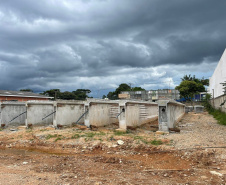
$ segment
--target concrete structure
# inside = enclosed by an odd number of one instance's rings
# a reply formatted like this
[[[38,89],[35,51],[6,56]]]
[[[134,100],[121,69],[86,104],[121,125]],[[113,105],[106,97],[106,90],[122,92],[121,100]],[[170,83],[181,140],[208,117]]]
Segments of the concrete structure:
[[[19,101],[24,102],[22,101],[36,100],[40,101],[41,100],[43,101],[48,100],[54,97],[49,97],[38,94],[32,92],[18,91],[14,91],[0,90],[0,102],[9,101]]]
[[[196,113],[200,113],[204,111],[204,106],[196,105],[195,107],[194,105],[194,110]]]
[[[118,119],[117,116],[119,113],[119,105],[118,101],[93,101],[95,102],[90,102],[85,104],[85,124],[86,126],[90,126],[90,125],[98,127],[108,125],[114,123],[118,123]]]
[[[195,109],[194,108],[193,106],[185,106],[185,113],[191,112]]]
[[[163,99],[174,100],[179,99],[180,97],[179,91],[174,89],[161,89],[157,90],[141,91],[123,91],[117,96],[121,99],[143,100],[146,101],[155,101]]]
[[[215,70],[212,76],[209,81],[209,92],[212,96],[212,98],[215,98],[220,96],[224,94],[224,92],[223,87],[221,83],[225,82],[226,80],[226,50],[225,50]]]
[[[223,96],[220,96],[216,98],[211,100],[210,102],[212,106],[216,109],[220,109],[221,111],[226,113],[226,95],[221,95]]]
[[[10,125],[25,125],[26,113],[26,108],[25,103],[13,102],[3,102],[5,103],[1,103],[1,107],[0,122],[1,126],[5,126],[6,127]]]
[[[53,125],[53,122],[55,114],[54,103],[52,102],[27,102],[26,105],[27,109],[26,126],[29,126],[31,123],[34,127],[34,125]]]
[[[159,111],[159,116],[158,114],[159,122],[159,130],[162,131],[168,131],[170,127],[171,128],[175,128],[180,120],[183,116],[185,112],[185,105],[181,103],[179,103],[175,101],[164,100],[160,100],[158,101]]]
[[[157,119],[158,115],[158,105],[157,103],[147,102],[138,102],[128,101],[126,102],[120,102],[119,107],[120,107],[119,124],[119,128],[125,130],[129,127],[133,127],[133,128],[137,127],[154,120],[155,119]]]
[[[84,124],[84,117],[81,117],[84,113],[84,103],[82,102],[56,102],[55,105],[54,110],[56,111],[54,119],[54,126],[57,127],[57,125],[66,126],[72,126],[72,124],[78,121],[79,124]],[[79,121],[80,116],[81,118]]]

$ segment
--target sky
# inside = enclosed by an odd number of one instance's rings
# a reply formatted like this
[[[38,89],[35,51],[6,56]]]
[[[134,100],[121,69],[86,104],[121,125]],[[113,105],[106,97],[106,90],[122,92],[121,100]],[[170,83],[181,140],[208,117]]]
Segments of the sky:
[[[26,0],[0,0],[0,90],[10,90],[31,89],[38,93],[51,89],[59,89],[63,91],[72,91],[83,88],[92,90],[90,96],[99,97],[117,88],[119,84],[124,83],[131,84],[132,87],[139,86],[148,90],[154,89],[173,88],[180,84],[181,78],[185,75],[195,75],[199,78],[210,78],[226,47],[226,0],[220,0],[138,0],[40,0],[36,1]]]

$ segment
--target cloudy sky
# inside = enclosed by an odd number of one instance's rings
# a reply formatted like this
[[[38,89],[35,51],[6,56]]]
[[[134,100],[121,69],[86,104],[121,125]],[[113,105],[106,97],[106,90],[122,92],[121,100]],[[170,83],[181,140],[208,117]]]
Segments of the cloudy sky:
[[[25,88],[29,88],[37,92],[58,88],[62,91],[71,91],[81,88],[87,88],[92,90],[92,96],[97,97],[114,89],[121,83],[130,83],[134,86],[140,86],[147,89],[173,88],[180,83],[180,78],[187,74],[208,78],[211,76],[226,46],[226,0],[220,0],[119,0],[32,0],[0,0],[0,89],[9,90],[17,90]]]

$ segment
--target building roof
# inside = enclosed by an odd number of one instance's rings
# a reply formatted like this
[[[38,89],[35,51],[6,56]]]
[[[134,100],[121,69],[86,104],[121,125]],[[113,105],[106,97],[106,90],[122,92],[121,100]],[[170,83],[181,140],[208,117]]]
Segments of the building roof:
[[[32,92],[20,91],[12,91],[4,90],[0,90],[0,96],[4,96],[17,97],[26,97],[41,98],[48,98],[46,99],[50,98],[54,98],[52,97],[50,97],[38,94]]]

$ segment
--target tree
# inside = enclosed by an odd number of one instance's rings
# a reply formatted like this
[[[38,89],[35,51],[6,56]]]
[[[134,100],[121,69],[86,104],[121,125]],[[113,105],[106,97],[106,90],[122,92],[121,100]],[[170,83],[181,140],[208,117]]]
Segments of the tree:
[[[130,91],[131,89],[131,88],[128,84],[124,83],[122,83],[122,85],[121,83],[117,89],[116,87],[116,90],[112,92],[110,92],[107,94],[107,98],[113,100],[119,99],[118,98],[118,94],[120,94],[122,90],[123,91]]]
[[[91,92],[89,89],[78,89],[75,91],[70,92],[68,91],[62,92],[58,89],[51,89],[46,91],[45,91],[42,93],[41,94],[48,96],[53,97],[57,99],[72,100],[84,100],[88,97],[87,94]]]
[[[54,99],[59,99],[61,95],[60,89],[51,89],[46,91],[45,91],[42,93],[40,94],[45,95],[50,97],[54,97]]]
[[[87,94],[91,92],[89,89],[77,89],[76,91],[72,91],[72,93],[75,95],[75,99],[78,100],[84,100],[89,97],[88,96]]]
[[[178,89],[180,93],[180,96],[186,99],[190,99],[190,98],[192,99],[195,94],[200,92],[204,92],[205,90],[205,88],[202,83],[198,83],[194,81],[185,80],[181,82],[179,86],[176,87],[177,91]]]
[[[112,92],[110,92],[107,94],[107,98],[111,100],[115,100],[118,99],[118,95],[114,92],[116,91]]]
[[[204,77],[201,78],[203,79],[199,79],[194,76],[196,75],[193,75],[193,78],[189,73],[189,77],[188,75],[184,75],[184,77],[180,79],[183,81],[195,81],[196,83],[200,83],[206,86],[210,85],[209,84],[209,79],[204,79]]]
[[[60,99],[67,100],[71,100],[75,99],[75,94],[71,92],[67,91],[60,93]]]
[[[140,87],[134,87],[133,86],[132,91],[144,91],[146,90]]]
[[[142,91],[146,90],[140,87],[135,87],[131,88],[128,84],[124,83],[122,83],[122,85],[121,83],[117,89],[116,87],[116,90],[112,92],[110,92],[107,94],[107,98],[113,100],[118,99],[118,94],[119,94],[123,91]]]
[[[29,92],[33,92],[33,90],[29,89],[20,89],[20,91]]]
[[[115,92],[117,95],[121,93],[121,91],[130,91],[131,89],[131,88],[128,84],[124,83],[120,84],[119,86],[115,91]]]

